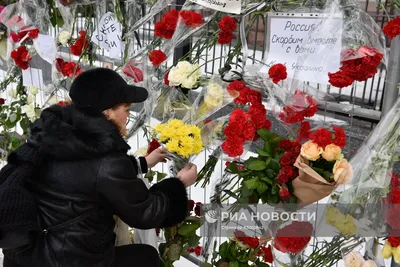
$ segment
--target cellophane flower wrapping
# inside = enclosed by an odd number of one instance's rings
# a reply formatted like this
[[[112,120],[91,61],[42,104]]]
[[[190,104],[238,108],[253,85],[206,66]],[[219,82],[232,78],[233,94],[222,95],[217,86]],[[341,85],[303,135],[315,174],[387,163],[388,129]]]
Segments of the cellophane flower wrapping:
[[[40,32],[46,33],[48,30],[50,25],[49,23],[50,19],[49,14],[49,7],[47,1],[41,0],[24,0],[19,2],[19,7],[20,13],[24,20],[26,25],[33,26],[37,27]]]
[[[161,46],[160,45],[161,49],[165,54],[170,55],[173,51],[174,48],[178,46],[184,41],[210,22],[215,15],[216,11],[197,4],[187,0],[180,11],[176,10],[169,11],[169,16],[159,22],[155,23],[155,35],[160,37],[164,39],[164,40]],[[176,25],[175,30],[172,24]]]
[[[349,186],[342,188],[343,192],[340,192],[339,203],[358,203],[373,204],[381,202],[382,198],[386,196],[390,189],[390,185],[391,175],[394,163],[398,160],[400,144],[400,98],[386,115],[385,115],[363,143],[357,152],[350,161],[354,171],[354,177],[352,182]]]
[[[335,87],[342,88],[352,85],[356,80],[361,82],[373,77],[378,71],[381,63],[386,65],[386,47],[385,39],[380,27],[370,15],[362,10],[357,1],[347,1],[329,0],[326,5],[321,15],[324,19],[315,24],[315,29],[309,32],[308,36],[299,46],[299,52],[304,51],[300,55],[295,66],[287,66],[294,70],[293,75],[289,77],[294,79],[291,88],[299,85],[298,80],[306,80],[323,84],[329,84]],[[339,52],[339,49],[341,53],[340,58],[334,51]],[[328,76],[320,74],[328,72]]]
[[[185,117],[183,121],[190,121],[191,123],[198,124],[204,121],[211,116],[216,112],[220,110],[229,104],[232,103],[234,98],[232,96],[227,90],[228,83],[221,80],[219,76],[215,75],[208,80],[202,84],[202,90],[197,97],[194,102],[190,111]]]
[[[158,97],[157,102],[154,109],[154,115],[159,121],[165,122],[170,119],[174,118],[182,120],[184,118],[189,114],[192,107],[192,103],[184,93],[177,88],[169,87],[164,87]]]
[[[70,7],[76,7],[78,5],[87,5],[95,3],[99,3],[98,2],[97,0],[72,0],[74,1],[66,0],[58,0],[59,4],[63,6]]]
[[[136,134],[139,129],[143,127],[146,123],[149,124],[157,96],[157,92],[152,90],[152,86],[151,79],[148,74],[148,59],[144,56],[128,60],[126,64],[122,68],[121,72],[128,82],[130,84],[146,88],[148,91],[148,98],[144,102],[141,110],[135,114],[133,124],[129,125],[128,132],[128,138]]]

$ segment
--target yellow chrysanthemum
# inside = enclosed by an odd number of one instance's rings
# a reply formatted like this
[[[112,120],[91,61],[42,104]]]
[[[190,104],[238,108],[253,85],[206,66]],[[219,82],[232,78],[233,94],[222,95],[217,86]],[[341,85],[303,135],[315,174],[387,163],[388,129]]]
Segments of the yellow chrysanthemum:
[[[166,123],[157,125],[155,129],[155,133],[158,134],[158,138],[160,142],[166,144],[166,149],[170,152],[175,153],[183,157],[187,158],[193,154],[197,154],[201,152],[203,146],[201,138],[201,133],[200,129],[196,126],[183,123],[181,120],[173,119]]]
[[[392,249],[393,249],[391,245],[388,241],[386,241],[382,250],[382,256],[384,259],[388,259],[392,257],[393,253],[392,254]]]
[[[357,230],[354,217],[348,214],[344,215],[337,209],[333,207],[329,207],[325,215],[327,224],[331,225],[337,229],[340,232],[345,235],[351,235],[355,234]]]
[[[392,251],[393,257],[396,263],[400,264],[400,246],[393,248],[392,246]]]
[[[166,143],[166,149],[171,152],[175,152],[175,153],[179,151],[179,141],[177,140],[172,139],[170,140]]]

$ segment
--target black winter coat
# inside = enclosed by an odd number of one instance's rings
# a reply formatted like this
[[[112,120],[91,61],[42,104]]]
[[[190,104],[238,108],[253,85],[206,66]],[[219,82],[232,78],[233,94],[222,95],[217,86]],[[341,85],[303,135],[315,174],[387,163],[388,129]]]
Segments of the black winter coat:
[[[113,215],[117,215],[126,223],[132,227],[143,229],[157,228],[173,226],[184,220],[187,214],[188,202],[186,190],[182,182],[175,178],[165,179],[148,189],[141,179],[137,179],[138,165],[136,159],[126,154],[129,149],[128,145],[119,134],[116,127],[104,117],[91,117],[71,106],[64,107],[52,106],[42,112],[41,117],[34,125],[30,142],[45,145],[47,153],[45,161],[29,182],[29,188],[36,197],[38,204],[38,218],[41,228],[45,229],[72,219],[89,212],[94,212],[89,217],[64,229],[57,230],[46,235],[40,235],[30,248],[17,254],[9,253],[11,257],[24,266],[37,267],[64,267],[79,266],[104,267],[111,266],[114,259],[115,223]],[[143,172],[147,170],[145,158],[138,158]]]

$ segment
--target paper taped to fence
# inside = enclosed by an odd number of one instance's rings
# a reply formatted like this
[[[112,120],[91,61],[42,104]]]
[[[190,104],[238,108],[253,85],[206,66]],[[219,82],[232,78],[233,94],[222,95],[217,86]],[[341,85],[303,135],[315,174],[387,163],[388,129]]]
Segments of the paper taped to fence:
[[[203,6],[211,9],[228,13],[239,14],[241,13],[241,0],[190,0],[193,2]]]
[[[328,18],[302,17],[296,17],[272,16],[268,19],[267,38],[267,59],[265,63],[270,66],[279,63],[286,65],[288,74],[288,78],[294,78],[302,81],[313,82],[323,84],[328,84],[328,72],[337,72],[340,66],[340,57],[342,41],[342,18],[329,18],[329,25],[323,21]],[[260,72],[268,72],[269,67],[264,67]]]
[[[120,54],[124,49],[122,39],[121,41],[122,33],[122,27],[120,23],[116,20],[114,14],[110,12],[108,12],[102,16],[99,23],[98,27],[95,31],[92,36],[92,41],[96,44],[101,48],[110,51],[110,57],[114,58],[118,58]]]

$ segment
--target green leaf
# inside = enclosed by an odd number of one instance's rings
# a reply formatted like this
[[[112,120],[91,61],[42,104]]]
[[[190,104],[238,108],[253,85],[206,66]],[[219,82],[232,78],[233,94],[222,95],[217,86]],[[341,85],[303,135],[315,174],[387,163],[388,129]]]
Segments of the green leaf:
[[[257,133],[264,141],[268,141],[271,140],[273,134],[271,134],[273,133],[265,129],[259,129],[258,131],[257,129]]]
[[[281,141],[285,139],[284,138],[279,136],[274,138],[273,139],[271,142],[272,146],[276,147],[275,146]]]
[[[273,182],[270,178],[266,177],[262,177],[261,180],[268,183],[268,184],[272,185],[273,183]]]
[[[267,169],[266,172],[267,177],[271,179],[275,177],[275,172],[271,169]]]
[[[264,146],[264,151],[267,152],[270,156],[272,152],[272,150],[271,143],[269,141],[265,141]]]
[[[269,195],[267,201],[268,204],[272,206],[273,206],[279,203],[280,201],[279,195],[277,194],[275,195]]]
[[[175,244],[171,244],[168,248],[167,256],[169,260],[174,261],[176,261],[180,259],[180,255],[182,250],[182,246],[179,244],[173,243]]]
[[[270,154],[263,150],[264,149],[256,148],[256,152],[261,156],[269,157],[270,155]]]
[[[239,262],[237,261],[232,261],[234,262],[229,262],[229,267],[239,267]]]
[[[64,23],[63,17],[62,16],[58,8],[55,9],[55,14],[57,22],[56,22],[58,27],[60,28],[63,27]]]
[[[253,194],[253,190],[249,189],[248,188],[244,186],[244,187],[241,188],[241,196],[243,197],[247,197],[247,198]]]
[[[167,175],[166,173],[158,172],[157,173],[157,182],[158,182],[165,178]]]
[[[269,167],[276,173],[278,173],[280,171],[281,167],[281,166],[278,160],[274,159],[271,159],[271,164],[270,162]]]
[[[233,258],[236,259],[238,255],[237,256],[238,251],[236,247],[237,246],[232,246],[230,249],[230,253]]]
[[[237,174],[235,173],[239,173],[239,171],[238,171],[236,163],[231,163],[229,164],[227,169],[231,172]]]
[[[189,247],[195,247],[199,244],[200,236],[198,236],[195,234],[191,235],[190,235],[188,239],[188,243]]]
[[[279,186],[275,184],[272,188],[271,191],[272,195],[275,195],[279,193]]]
[[[260,178],[256,177],[248,180],[246,180],[242,183],[244,183],[245,187],[251,190],[252,189],[257,189],[257,188],[259,185],[260,184],[259,179]]]
[[[244,162],[245,167],[250,170],[253,170],[258,171],[263,170],[267,167],[266,162],[253,157],[250,157],[249,159]]]
[[[226,258],[227,257],[226,253],[227,255],[227,250],[229,246],[228,243],[229,242],[225,242],[221,244],[219,248],[219,253],[222,258]]]
[[[268,186],[264,183],[259,183],[259,184],[256,190],[258,191],[256,192],[260,195],[264,193],[268,188]]]
[[[260,262],[257,263],[257,267],[271,267],[269,265],[265,263],[260,261]]]
[[[191,234],[191,233],[196,231],[196,230],[200,228],[200,225],[198,224],[192,223],[194,224],[187,224],[183,225],[178,229],[178,233],[183,236],[187,236]]]

